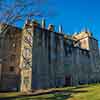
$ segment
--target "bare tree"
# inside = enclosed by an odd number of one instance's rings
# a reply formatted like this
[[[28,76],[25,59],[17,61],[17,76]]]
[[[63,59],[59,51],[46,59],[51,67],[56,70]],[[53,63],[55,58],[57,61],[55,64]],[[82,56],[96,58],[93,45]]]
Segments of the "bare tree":
[[[49,10],[51,7],[47,9],[46,8],[47,12],[44,11],[44,7],[47,6],[48,0],[0,0],[0,21],[1,25],[3,23],[4,25],[2,29],[0,31],[0,37],[4,38],[6,34],[10,27],[8,26],[11,25],[15,25],[19,23],[23,23],[26,19],[33,19],[34,16],[37,17],[35,16],[40,17],[45,17],[52,16],[52,13],[50,16],[51,11]],[[27,38],[25,38],[25,42],[29,44],[30,47],[32,47],[32,43],[31,45],[30,42]],[[1,62],[0,60],[1,63],[3,59],[9,57],[7,56],[11,56],[9,55],[11,54],[4,56],[1,58],[0,57]],[[27,59],[26,58],[22,57],[26,60],[27,60],[28,64],[29,63]],[[31,34],[28,32],[27,32],[27,33]]]
[[[5,24],[2,29],[1,31],[0,29],[0,36],[5,36],[6,33],[9,27],[9,23],[11,25],[17,24],[17,25],[24,22],[26,19],[33,19],[34,16],[41,17],[45,17],[52,16],[51,11],[49,10],[51,7],[49,8],[48,6],[46,9],[47,12],[44,11],[44,9],[47,5],[48,4],[48,0],[0,0],[0,21],[1,25],[3,23]]]
[[[31,19],[35,16],[41,17],[45,17],[48,16],[44,13],[42,8],[47,4],[47,0],[0,0],[0,21],[1,25],[3,23],[4,25],[2,29],[0,29],[0,37],[3,37],[1,38],[5,37],[5,35],[10,27],[9,26],[9,25],[13,25],[17,24],[21,22],[21,23],[25,21],[27,19]],[[4,56],[3,58],[5,58]],[[8,58],[8,55],[7,56]]]
[[[42,9],[44,5],[48,2],[45,0],[0,0],[0,10],[1,8],[0,13],[0,23],[4,23],[8,24],[12,25],[10,24],[15,24],[19,22],[19,21],[23,21],[28,18],[31,18],[29,19],[33,18],[33,16],[43,17],[44,16],[48,16],[46,15],[45,15]],[[3,34],[5,33],[3,32],[7,30],[7,24],[4,29],[3,27],[2,35]]]
[[[2,36],[3,40],[4,40],[7,34],[5,34],[9,31],[9,27],[11,31],[11,27],[8,26],[10,25],[14,25],[18,24],[17,25],[24,22],[27,19],[31,19],[29,20],[33,19],[34,15],[36,17],[43,17],[54,16],[54,8],[51,12],[51,4],[49,8],[48,6],[48,0],[0,0],[0,25],[4,24],[3,28],[1,28],[0,33],[0,39]],[[29,46],[27,48],[23,47],[24,49],[24,50],[20,52],[24,53],[21,55],[23,60],[21,68],[22,66],[28,67],[26,66],[31,67],[32,65],[32,56],[30,56],[30,54],[32,55],[32,32],[28,32],[26,27],[25,31],[27,35],[28,36],[23,36],[24,38],[24,43],[27,43]],[[8,58],[12,55],[9,53],[8,55],[8,53],[1,56],[0,54],[0,62],[1,64],[7,62],[3,59],[10,59]],[[23,76],[22,74],[21,79],[23,82]],[[18,70],[18,74],[20,70],[21,71],[22,68]],[[13,41],[11,39],[11,41],[13,45]],[[8,43],[9,45],[11,44],[9,43]],[[32,27],[31,30],[32,31]],[[30,35],[30,39],[29,37]]]

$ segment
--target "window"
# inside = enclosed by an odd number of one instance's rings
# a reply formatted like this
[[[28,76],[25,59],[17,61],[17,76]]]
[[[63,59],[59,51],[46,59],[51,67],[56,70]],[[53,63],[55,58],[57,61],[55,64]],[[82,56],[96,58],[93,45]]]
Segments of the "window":
[[[64,47],[65,55],[66,57],[68,54],[68,52],[66,47]]]
[[[15,61],[16,59],[16,55],[11,55],[10,60],[11,61]]]
[[[2,43],[1,40],[0,38],[0,47],[0,49],[2,44],[1,43]]]
[[[15,42],[14,44],[13,42],[12,47],[15,48],[16,46]]]
[[[85,53],[85,51],[83,50],[81,50],[82,55],[86,54]]]
[[[24,48],[23,53],[23,54],[25,58],[29,58],[30,56],[30,52],[31,54],[30,48]]]
[[[11,71],[9,72],[13,72],[14,71],[14,67],[12,65],[9,70]]]
[[[72,49],[73,48],[69,47],[69,52],[68,50],[69,54],[72,54]]]
[[[89,52],[86,52],[87,57],[90,58],[90,56]]]
[[[67,40],[67,44],[71,46],[73,45],[73,41],[68,39]]]
[[[24,84],[29,84],[29,77],[27,76],[25,77],[24,78]]]
[[[0,38],[0,48],[2,48],[3,40],[4,39]]]

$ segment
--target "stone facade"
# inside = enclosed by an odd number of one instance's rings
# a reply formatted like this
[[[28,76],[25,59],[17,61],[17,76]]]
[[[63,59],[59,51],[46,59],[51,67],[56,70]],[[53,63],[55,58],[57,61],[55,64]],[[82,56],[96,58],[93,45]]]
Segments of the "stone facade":
[[[1,29],[0,29],[1,31],[6,27],[9,29],[5,31],[3,35],[1,32],[0,37],[0,68],[1,66],[0,70],[1,69],[0,73],[1,71],[0,76],[1,74],[0,79],[0,90],[8,90],[6,91],[13,90],[17,90],[19,88],[20,78],[20,67],[19,69],[20,60],[21,44],[21,34],[20,34],[22,30],[22,29],[10,26],[11,25],[2,24],[1,26],[0,24]]]
[[[42,21],[42,25],[40,25],[37,21],[33,21],[27,20],[23,28],[24,29],[15,28],[17,27],[10,26],[9,32],[6,32],[6,35],[4,36],[2,41],[0,41],[3,47],[1,49],[0,55],[1,59],[0,60],[1,64],[0,69],[0,80],[1,86],[0,88],[4,90],[14,90],[18,89],[25,92],[30,91],[36,89],[43,89],[47,88],[60,87],[72,85],[86,84],[96,82],[100,82],[100,74],[99,76],[100,71],[99,54],[98,41],[93,37],[92,33],[86,30],[76,34],[70,35],[64,34],[60,25],[59,30],[59,32],[55,32],[54,27],[51,23],[48,28],[47,30],[45,27],[45,20]],[[10,50],[9,48],[10,42],[12,43]],[[15,70],[13,70],[12,66],[14,66]],[[13,37],[12,38],[11,40],[9,36]],[[16,58],[15,56],[10,56],[12,55],[16,55]],[[5,59],[2,58],[5,57]],[[11,88],[6,88],[9,87]]]

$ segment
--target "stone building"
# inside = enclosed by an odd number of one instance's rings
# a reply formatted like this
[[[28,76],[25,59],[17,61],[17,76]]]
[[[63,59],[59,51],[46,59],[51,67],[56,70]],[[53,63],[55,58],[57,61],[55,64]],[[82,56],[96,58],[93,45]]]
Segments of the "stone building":
[[[3,90],[11,90],[30,91],[36,89],[43,89],[47,88],[60,87],[73,85],[86,84],[100,81],[100,65],[98,62],[99,54],[98,41],[94,38],[92,33],[86,30],[83,31],[79,33],[74,33],[73,35],[69,35],[65,34],[64,33],[61,26],[59,26],[59,31],[55,33],[54,26],[55,25],[50,24],[47,29],[45,24],[45,20],[42,20],[42,24],[40,24],[36,21],[33,21],[27,20],[23,28],[21,29],[13,26],[7,25],[9,27],[7,31],[3,34],[1,34],[0,38],[0,47],[1,45],[0,52],[0,89]],[[1,28],[1,33],[2,33],[2,26]]]
[[[20,74],[19,63],[20,65],[20,60],[21,44],[21,33],[22,29],[12,26],[4,24],[0,25],[0,33],[1,31],[0,38],[0,68],[1,66],[0,71],[1,69],[0,73],[1,77],[0,75],[0,90],[15,90],[19,87],[20,77],[19,79]],[[2,35],[2,31],[7,27],[7,31],[6,29],[5,32],[4,31]]]

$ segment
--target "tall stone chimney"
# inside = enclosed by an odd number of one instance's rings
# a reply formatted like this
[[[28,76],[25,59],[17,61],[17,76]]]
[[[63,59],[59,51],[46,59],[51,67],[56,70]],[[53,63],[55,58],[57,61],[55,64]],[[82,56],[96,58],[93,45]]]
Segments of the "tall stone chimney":
[[[64,31],[62,29],[62,25],[59,25],[59,33],[62,33]]]
[[[33,26],[37,27],[39,24],[36,20],[32,20],[32,22]]]
[[[44,30],[45,26],[45,19],[42,19],[42,27]]]
[[[30,26],[30,22],[32,22],[28,19],[27,19],[24,25],[25,29],[26,28]]]
[[[54,31],[54,25],[50,24],[49,23],[48,30],[50,31]]]

